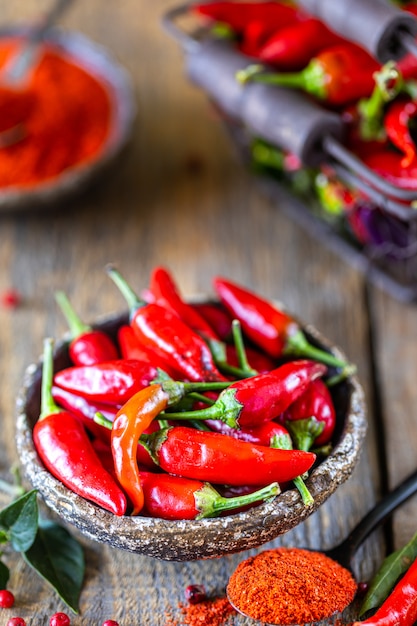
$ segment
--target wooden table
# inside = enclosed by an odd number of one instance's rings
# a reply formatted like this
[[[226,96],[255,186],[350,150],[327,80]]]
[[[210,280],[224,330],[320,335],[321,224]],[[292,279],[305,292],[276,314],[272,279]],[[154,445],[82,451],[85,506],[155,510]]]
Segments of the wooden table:
[[[54,290],[64,289],[85,320],[123,308],[122,299],[103,271],[106,263],[114,261],[138,290],[146,285],[152,266],[162,263],[171,268],[185,295],[212,293],[211,278],[217,274],[226,275],[269,297],[281,299],[287,307],[318,327],[355,362],[365,390],[369,412],[369,429],[361,460],[352,477],[306,522],[274,543],[325,548],[342,539],[382,493],[395,485],[415,468],[416,432],[417,311],[415,306],[402,304],[364,281],[364,277],[308,235],[263,196],[235,154],[221,124],[203,94],[185,81],[182,55],[177,45],[160,27],[160,15],[172,4],[168,1],[122,0],[116,3],[93,0],[75,5],[63,20],[63,26],[78,30],[110,48],[131,74],[137,95],[138,115],[130,150],[121,164],[96,187],[70,205],[43,213],[0,216],[0,293],[13,286],[24,298],[19,309],[0,308],[0,415],[2,424],[0,476],[9,480],[11,466],[18,461],[14,442],[15,398],[26,366],[39,357],[43,336],[61,336],[67,327],[54,302]],[[167,613],[177,620],[186,585],[203,582],[210,594],[221,594],[233,569],[246,553],[203,562],[167,563],[127,553],[81,538],[86,553],[87,571],[81,599],[81,614],[71,620],[76,626],[98,624],[111,617],[124,626],[135,624],[161,626],[167,624]],[[14,554],[5,554],[12,571],[10,587],[16,594],[16,607],[1,612],[2,625],[13,615],[23,616],[29,624],[46,624],[48,616],[66,608],[49,587]],[[365,580],[374,572],[388,549],[401,547],[416,532],[417,500],[404,504],[386,533],[374,533],[357,555],[357,577]],[[39,9],[50,3],[30,1],[3,4],[3,19],[13,21],[34,17]],[[233,624],[249,623],[237,616]]]

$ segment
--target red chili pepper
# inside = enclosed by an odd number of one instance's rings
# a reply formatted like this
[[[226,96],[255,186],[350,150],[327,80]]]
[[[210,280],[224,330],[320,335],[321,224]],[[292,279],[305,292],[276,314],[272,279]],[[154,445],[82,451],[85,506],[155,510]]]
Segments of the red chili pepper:
[[[64,292],[58,291],[56,294],[56,300],[69,325],[71,336],[69,347],[69,354],[72,361],[75,365],[89,365],[103,362],[118,359],[119,355],[116,346],[108,334],[100,330],[94,330],[91,326],[84,324],[75,312],[72,306]]]
[[[312,361],[300,360],[286,363],[272,371],[235,382],[222,391],[214,404],[201,410],[177,413],[169,412],[169,418],[183,419],[187,418],[198,419],[214,419],[227,420],[228,424],[240,428],[251,426],[258,426],[275,418],[288,408],[307,388],[310,383],[317,378],[323,376],[327,370],[325,365]]]
[[[80,418],[87,430],[100,439],[108,443],[110,442],[110,434],[108,430],[94,421],[96,413],[99,412],[108,420],[113,421],[119,407],[110,405],[103,403],[89,401],[84,397],[61,388],[56,385],[52,387],[52,396],[55,402],[61,407],[65,409],[77,417]]]
[[[315,380],[310,384],[306,390],[279,418],[288,428],[296,447],[303,450],[309,450],[313,445],[318,446],[326,444],[330,441],[334,431],[336,423],[336,415],[333,401],[330,393],[325,383],[321,380]]]
[[[132,359],[152,363],[153,366],[161,369],[167,373],[171,377],[176,379],[181,376],[178,372],[173,370],[165,360],[155,353],[149,354],[139,342],[133,329],[130,325],[124,325],[119,328],[117,336],[121,354],[123,359]]]
[[[372,169],[386,180],[400,188],[412,190],[417,190],[417,162],[413,162],[407,167],[402,166],[403,156],[389,149],[385,149],[364,156],[363,161]]]
[[[142,441],[149,446],[155,459],[164,471],[188,478],[206,481],[216,484],[241,485],[264,485],[274,482],[282,483],[291,480],[309,470],[316,459],[314,453],[295,450],[286,450],[270,448],[238,440],[219,433],[202,431],[191,428],[177,426],[168,428],[149,436],[142,436]]]
[[[54,384],[70,392],[81,395],[90,400],[120,406],[137,392],[150,384],[158,375],[158,369],[148,362],[133,360],[118,359],[118,360],[92,365],[70,367],[57,372],[54,377]]]
[[[208,18],[216,22],[220,22],[231,27],[236,34],[242,34],[246,27],[252,23],[256,22],[264,24],[269,26],[269,33],[273,31],[302,18],[302,14],[299,10],[288,5],[273,1],[257,2],[238,2],[217,1],[213,2],[191,5],[191,11],[197,14]]]
[[[262,46],[257,55],[260,60],[284,71],[295,71],[303,69],[309,62],[312,58],[326,48],[346,42],[341,37],[332,31],[321,21],[315,18],[311,18],[292,24],[280,29]]]
[[[363,49],[355,44],[349,42],[327,48],[313,57],[305,68],[299,72],[287,72],[281,73],[265,71],[264,67],[257,65],[251,65],[247,68],[238,72],[236,78],[243,83],[253,81],[301,89],[330,105],[338,107],[343,106],[362,98],[370,96],[375,84],[373,75],[381,66]]]
[[[172,520],[187,519],[200,519],[214,517],[226,512],[274,498],[281,491],[277,482],[273,483],[264,488],[246,495],[229,498],[222,497],[209,483],[163,473],[156,474],[140,470],[140,478],[144,494],[144,512],[153,517]]]
[[[131,312],[131,324],[141,344],[150,352],[159,355],[170,364],[173,369],[182,373],[189,381],[221,381],[225,379],[215,365],[210,351],[204,340],[175,314],[158,304],[141,302],[131,288],[114,267],[107,267],[108,274],[119,288],[127,301]]]
[[[286,427],[275,421],[271,421],[263,423],[257,426],[237,429],[231,427],[219,420],[206,420],[204,424],[215,431],[235,438],[244,441],[259,445],[268,446],[281,449],[292,449],[293,445],[290,433]],[[314,500],[307,488],[302,477],[300,476],[294,479],[294,483],[299,491],[305,505],[308,506],[313,504]]]
[[[214,281],[214,287],[224,305],[234,317],[240,321],[243,330],[251,340],[273,358],[278,358],[284,354],[296,356],[303,356],[323,362],[330,366],[346,368],[348,364],[333,355],[310,344],[298,323],[294,318],[257,294],[223,278],[217,277]]]
[[[33,439],[36,450],[48,471],[70,489],[79,495],[95,503],[119,516],[125,513],[127,505],[125,496],[110,474],[103,467],[80,420],[68,412],[61,410],[53,401],[51,393],[53,364],[52,359],[52,340],[45,340],[42,385],[41,411],[40,416],[33,429]]]
[[[351,626],[413,626],[417,620],[417,558],[410,566],[405,574],[396,585],[391,593],[372,617],[360,622],[356,622]]]
[[[153,269],[150,280],[150,290],[154,297],[154,302],[170,310],[175,313],[192,329],[203,336],[217,340],[219,339],[212,327],[209,325],[204,317],[200,315],[198,311],[182,299],[173,277],[166,268],[159,266]]]
[[[232,331],[232,319],[227,311],[217,303],[196,302],[191,304],[192,307],[197,310],[200,315],[206,319],[206,320],[214,330],[219,339],[226,341],[230,338]]]
[[[417,103],[409,98],[398,98],[389,104],[384,119],[384,127],[388,137],[392,143],[405,154],[401,161],[401,166],[405,168],[411,165],[416,158],[417,154],[417,146],[410,133],[410,122],[417,117]]]

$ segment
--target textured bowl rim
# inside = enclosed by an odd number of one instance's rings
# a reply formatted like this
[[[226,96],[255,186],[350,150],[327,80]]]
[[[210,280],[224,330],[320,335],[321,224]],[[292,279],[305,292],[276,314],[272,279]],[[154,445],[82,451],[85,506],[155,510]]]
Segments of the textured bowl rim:
[[[32,438],[32,427],[27,411],[29,391],[40,381],[41,359],[26,369],[22,386],[17,397],[16,443],[24,475],[41,496],[48,507],[64,520],[77,528],[90,539],[109,544],[114,547],[168,561],[189,561],[214,558],[260,546],[290,530],[310,516],[350,475],[358,460],[367,429],[366,410],[363,388],[355,374],[349,378],[350,397],[347,414],[339,440],[334,447],[331,454],[312,470],[306,483],[315,500],[311,508],[304,505],[298,492],[295,488],[283,492],[275,499],[243,512],[228,516],[208,519],[172,521],[142,517],[118,517],[85,500],[68,489],[44,468],[35,450]],[[314,340],[340,358],[346,358],[342,351],[328,342],[313,326],[303,324],[303,329]],[[104,317],[94,327],[118,326],[128,317],[123,313]],[[66,349],[67,339],[65,338],[56,344],[55,354]]]
[[[49,30],[45,38],[45,43],[51,45],[64,53],[103,84],[111,100],[113,121],[110,133],[99,153],[90,161],[71,167],[52,179],[26,189],[15,187],[0,189],[0,212],[5,212],[35,208],[56,208],[58,202],[82,191],[115,161],[129,141],[137,110],[132,82],[126,69],[120,65],[105,47],[89,39],[79,31],[65,31],[56,28]],[[27,29],[20,27],[2,27],[0,31],[0,38],[23,35]]]

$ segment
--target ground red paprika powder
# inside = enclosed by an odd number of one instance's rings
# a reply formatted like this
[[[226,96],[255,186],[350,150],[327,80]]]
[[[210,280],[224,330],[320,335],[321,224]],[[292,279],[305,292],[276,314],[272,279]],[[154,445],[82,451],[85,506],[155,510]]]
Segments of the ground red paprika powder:
[[[235,610],[231,605],[226,597],[217,597],[200,602],[196,604],[179,605],[182,614],[181,623],[188,626],[220,626],[227,623],[232,615],[236,614]]]
[[[46,44],[40,58],[24,86],[18,90],[3,86],[0,90],[0,132],[19,125],[15,140],[0,146],[0,188],[15,187],[27,188],[52,179],[67,169],[94,159],[108,137],[111,120],[111,104],[109,95],[104,85],[68,57],[64,52]],[[1,81],[1,69],[17,50],[22,41],[17,38],[8,38],[0,41],[0,85]]]
[[[267,550],[240,563],[230,579],[227,588],[228,597],[235,607],[251,617],[262,622],[278,624],[303,624],[319,621],[341,611],[349,605],[354,597],[357,586],[350,572],[334,561],[321,553],[295,548],[280,548],[272,550]]]

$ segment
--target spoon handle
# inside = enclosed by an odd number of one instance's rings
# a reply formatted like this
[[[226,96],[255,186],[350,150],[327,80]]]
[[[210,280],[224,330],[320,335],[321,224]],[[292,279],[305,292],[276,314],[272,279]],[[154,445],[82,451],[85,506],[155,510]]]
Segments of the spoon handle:
[[[49,10],[39,24],[30,30],[22,47],[17,53],[9,62],[5,70],[3,70],[1,79],[3,84],[15,84],[20,82],[25,76],[33,62],[36,49],[41,42],[45,34],[54,24],[71,3],[74,0],[55,0]]]
[[[382,522],[400,505],[404,502],[417,491],[417,469],[394,489],[379,501],[357,525],[343,543],[352,556],[356,550],[373,530]]]

